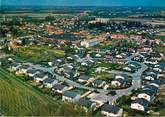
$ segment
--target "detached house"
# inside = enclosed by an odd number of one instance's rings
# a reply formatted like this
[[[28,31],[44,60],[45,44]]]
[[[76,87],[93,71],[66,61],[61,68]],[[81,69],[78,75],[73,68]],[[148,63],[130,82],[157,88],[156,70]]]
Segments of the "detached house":
[[[155,65],[153,69],[155,71],[160,73],[164,71],[165,67],[162,65]]]
[[[86,111],[88,111],[89,107],[90,108],[93,110],[97,109],[96,108],[96,103],[88,99],[80,99],[78,102],[79,105],[83,106]]]
[[[34,77],[34,75],[40,73],[40,71],[33,68],[32,69],[28,69],[27,71],[27,75],[30,77]]]
[[[81,97],[81,95],[76,93],[76,92],[69,91],[65,91],[62,97],[62,99],[63,101],[74,102],[78,101]]]
[[[133,100],[131,104],[131,109],[139,110],[140,111],[144,111],[148,108],[149,102],[146,100],[142,98],[138,98],[134,100]]]
[[[160,61],[162,58],[163,57],[159,54],[161,53],[152,52],[151,51],[150,56],[151,59]]]
[[[158,64],[158,61],[150,58],[147,58],[144,62],[145,64],[149,64],[154,65]]]
[[[117,87],[119,87],[125,83],[125,79],[119,78],[116,79],[112,81],[111,80],[111,85]]]
[[[86,47],[86,48],[97,45],[98,43],[99,45],[101,41],[98,39],[92,39],[90,40],[85,40],[81,41],[80,45]]]
[[[28,69],[31,69],[29,65],[23,65],[19,67],[19,69],[18,73],[25,74],[27,74]]]
[[[88,82],[89,78],[89,76],[84,75],[80,75],[79,79],[78,77],[78,82],[85,83],[83,82]]]
[[[101,109],[101,114],[107,117],[122,117],[123,113],[123,109],[122,109],[115,105],[104,104]]]
[[[92,85],[95,87],[99,87],[100,88],[104,86],[105,86],[106,82],[102,80],[97,80],[93,81]]]
[[[138,98],[142,98],[148,101],[149,102],[153,101],[155,97],[155,93],[150,90],[144,90],[144,91],[138,94]]]
[[[9,69],[12,71],[16,71],[20,69],[19,68],[21,65],[18,63],[13,63],[11,64]]]
[[[47,88],[51,88],[56,84],[59,82],[55,79],[51,78],[48,78],[43,81],[43,85]]]
[[[147,80],[155,80],[159,77],[158,76],[155,72],[146,72],[145,76],[144,74],[144,79]]]
[[[126,67],[125,67],[122,69],[128,72],[135,72],[135,68],[134,68],[130,66]]]
[[[153,80],[155,81],[151,81],[149,85],[154,86],[158,88],[160,87],[161,83],[161,81],[159,80]]]
[[[43,72],[42,72],[38,74],[33,75],[35,76],[33,77],[36,82],[42,82],[49,77],[48,76],[48,75]]]
[[[61,94],[68,90],[68,87],[64,85],[60,84],[55,84],[52,88],[52,89],[56,94],[56,92]]]

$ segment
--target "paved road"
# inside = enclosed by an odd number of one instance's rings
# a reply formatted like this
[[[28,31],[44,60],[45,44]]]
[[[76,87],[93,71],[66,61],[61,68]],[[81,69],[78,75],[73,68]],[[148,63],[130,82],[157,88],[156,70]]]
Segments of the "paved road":
[[[128,60],[130,62],[134,62],[140,64],[141,66],[142,67],[135,72],[137,73],[131,73],[133,74],[126,72],[118,71],[112,70],[114,71],[110,71],[111,73],[118,74],[122,73],[127,74],[131,76],[132,76],[133,80],[132,81],[132,86],[130,87],[129,88],[116,90],[116,95],[114,96],[109,96],[109,101],[112,102],[116,101],[116,99],[124,95],[129,95],[131,94],[133,89],[137,89],[141,87],[141,76],[144,71],[148,68],[148,66],[142,63],[133,61],[130,59],[132,59],[134,55],[131,56],[125,59]]]
[[[119,71],[113,70],[108,72],[110,73],[119,74],[124,74],[122,73],[129,75],[133,77],[132,84],[132,86],[128,88],[124,89],[120,89],[116,90],[116,95],[114,96],[108,95],[109,90],[99,89],[94,88],[82,85],[63,76],[56,74],[55,74],[57,79],[60,81],[65,81],[69,85],[79,88],[86,89],[92,91],[96,90],[101,93],[99,94],[105,96],[107,99],[107,94],[108,96],[108,98],[109,102],[113,102],[117,100],[116,99],[124,95],[129,95],[131,94],[133,89],[136,89],[141,87],[141,76],[144,71],[148,68],[145,64],[137,62],[135,63],[137,63],[141,65],[141,68],[136,71],[136,73],[130,73],[123,71]],[[40,65],[35,65],[31,63],[25,63],[28,64],[38,69],[40,69],[51,73],[54,74],[54,71],[55,67],[43,67]],[[135,61],[130,60],[132,59],[134,55],[131,56],[125,59],[129,62],[135,62]]]
[[[65,76],[58,75],[60,74],[54,73],[54,71],[55,67],[43,67],[40,65],[35,65],[31,63],[24,63],[24,64],[32,66],[34,68],[42,70],[50,73],[56,76],[56,80],[57,79],[60,81],[66,81],[64,82],[69,83],[67,84],[75,87],[84,89],[92,91],[97,90],[99,92],[107,92],[108,94],[108,91],[103,89],[97,89],[90,87],[85,86],[78,83],[69,79],[64,77]]]

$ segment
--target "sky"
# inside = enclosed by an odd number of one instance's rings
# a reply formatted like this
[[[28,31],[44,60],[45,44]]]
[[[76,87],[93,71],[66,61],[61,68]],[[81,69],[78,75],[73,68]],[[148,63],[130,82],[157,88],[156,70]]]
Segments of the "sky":
[[[3,5],[31,5],[36,6],[34,5],[45,6],[160,6],[165,7],[165,0],[0,0],[0,4]]]

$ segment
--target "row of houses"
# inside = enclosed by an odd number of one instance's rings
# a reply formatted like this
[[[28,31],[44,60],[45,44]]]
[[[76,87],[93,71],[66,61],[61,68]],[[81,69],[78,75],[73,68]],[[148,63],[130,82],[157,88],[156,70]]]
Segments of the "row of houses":
[[[148,85],[144,86],[139,94],[134,99],[132,98],[133,100],[131,104],[131,109],[142,111],[147,111],[148,108],[151,102],[153,102],[156,97],[158,90],[160,86],[160,82],[157,80],[153,80],[155,81],[150,82]]]
[[[64,101],[66,101],[70,102],[75,103],[81,106],[87,111],[90,109],[94,110],[98,108],[96,105],[97,105],[99,101],[95,100],[91,98],[82,98],[80,94],[73,91],[70,91],[70,87],[65,85],[58,81],[55,77],[51,76],[48,76],[48,74],[44,73],[45,72],[39,69],[36,69],[30,66],[31,65],[26,65],[19,63],[12,63],[9,69],[12,71],[14,71],[18,74],[23,74],[28,76],[32,78],[33,78],[34,81],[38,83],[42,83],[46,88],[51,88],[54,93],[57,93],[63,96],[62,97],[61,99]],[[101,113],[106,116],[121,116],[123,112],[123,110],[117,106],[113,105],[107,104],[107,102],[103,101],[103,104],[98,107],[101,109]],[[78,79],[79,82],[88,82],[88,81],[90,78],[89,77],[84,75],[80,75],[80,76]],[[101,87],[103,84],[104,86],[105,81],[103,82],[100,80],[95,80],[93,83],[94,86]]]

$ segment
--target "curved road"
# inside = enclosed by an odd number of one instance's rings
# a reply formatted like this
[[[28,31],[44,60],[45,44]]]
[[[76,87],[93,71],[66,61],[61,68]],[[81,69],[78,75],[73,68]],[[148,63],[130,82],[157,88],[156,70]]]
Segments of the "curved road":
[[[30,65],[32,66],[38,68],[36,69],[41,69],[45,71],[47,71],[51,73],[56,75],[56,78],[60,81],[65,81],[69,85],[79,88],[86,89],[92,91],[96,90],[101,93],[99,94],[106,97],[107,98],[108,96],[108,101],[112,102],[116,101],[116,99],[124,95],[129,95],[131,94],[133,89],[136,89],[141,87],[141,76],[144,71],[148,68],[147,65],[143,64],[144,63],[136,62],[131,60],[134,56],[135,55],[131,55],[131,56],[125,59],[126,60],[129,62],[133,62],[137,63],[141,65],[141,68],[136,71],[136,73],[130,73],[122,71],[118,71],[114,70],[108,72],[110,73],[119,74],[127,74],[131,76],[132,76],[133,80],[132,81],[132,86],[128,88],[124,89],[119,89],[114,91],[116,91],[116,95],[114,96],[108,95],[109,90],[102,89],[98,89],[90,87],[85,86],[69,79],[55,73],[54,72],[54,68],[56,67],[46,68],[38,65],[34,65],[30,63],[25,63]]]

